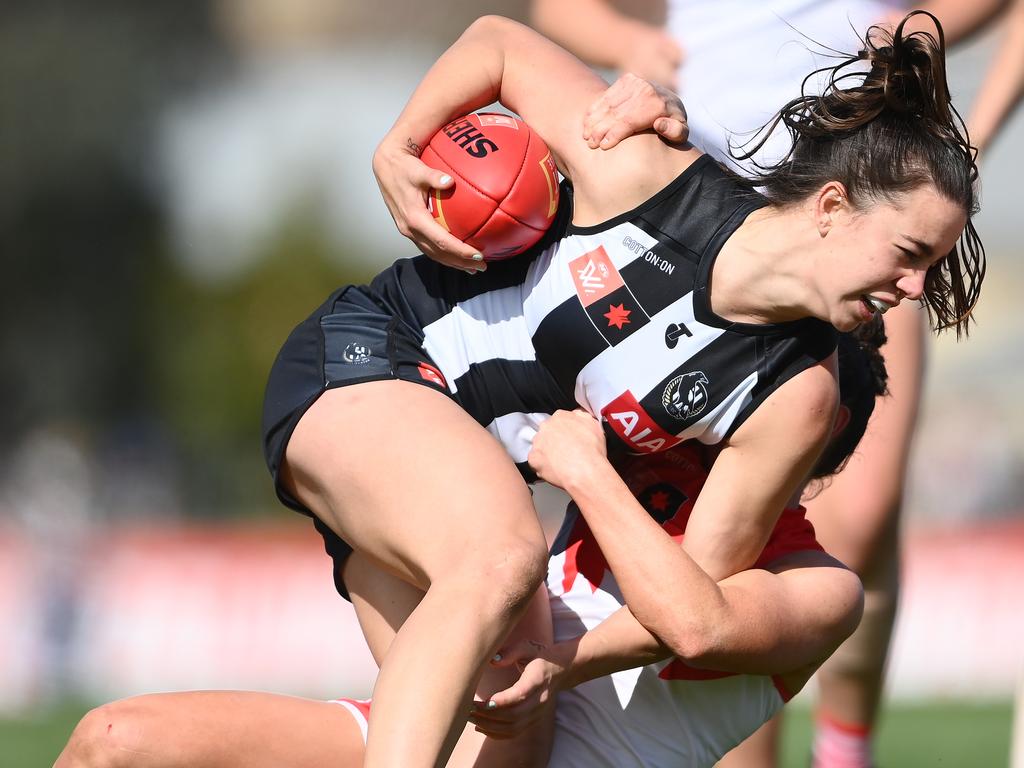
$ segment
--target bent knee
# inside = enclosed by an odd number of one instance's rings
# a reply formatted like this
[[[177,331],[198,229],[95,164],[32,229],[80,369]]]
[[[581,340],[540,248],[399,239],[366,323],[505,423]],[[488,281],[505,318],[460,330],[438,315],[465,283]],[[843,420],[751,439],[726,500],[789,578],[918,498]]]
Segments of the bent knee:
[[[508,608],[517,612],[528,604],[546,577],[547,570],[548,552],[544,542],[539,543],[523,540],[503,549],[493,552],[490,566],[487,570],[488,577],[495,586],[496,591]]]
[[[58,768],[126,768],[131,765],[131,756],[137,745],[138,726],[135,709],[124,701],[100,706],[88,712],[77,724],[57,764]]]
[[[534,542],[524,538],[491,546],[477,553],[467,555],[456,568],[446,574],[444,582],[435,584],[443,587],[444,583],[461,591],[469,584],[477,593],[480,610],[487,614],[504,616],[521,614],[546,577],[548,553],[543,542]]]

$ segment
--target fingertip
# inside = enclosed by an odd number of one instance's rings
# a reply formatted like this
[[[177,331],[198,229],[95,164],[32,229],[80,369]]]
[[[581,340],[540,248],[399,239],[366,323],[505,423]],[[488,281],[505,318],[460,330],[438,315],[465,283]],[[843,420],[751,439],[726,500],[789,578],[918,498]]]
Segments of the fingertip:
[[[443,188],[449,186],[453,182],[453,178],[449,174],[445,174],[440,177],[436,186],[439,188]]]

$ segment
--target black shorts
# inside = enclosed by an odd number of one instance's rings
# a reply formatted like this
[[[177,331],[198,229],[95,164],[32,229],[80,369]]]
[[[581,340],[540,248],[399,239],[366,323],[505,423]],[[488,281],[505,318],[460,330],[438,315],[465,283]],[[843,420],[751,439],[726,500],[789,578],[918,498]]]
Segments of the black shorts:
[[[325,540],[325,548],[334,561],[335,584],[341,594],[349,598],[341,579],[341,569],[352,548],[281,485],[280,472],[288,441],[300,419],[321,394],[328,389],[371,381],[399,379],[427,386],[450,395],[443,375],[422,346],[423,336],[418,330],[410,326],[361,286],[349,286],[336,292],[291,333],[272,366],[264,398],[262,434],[264,455],[279,499],[287,506],[314,518],[315,526]]]

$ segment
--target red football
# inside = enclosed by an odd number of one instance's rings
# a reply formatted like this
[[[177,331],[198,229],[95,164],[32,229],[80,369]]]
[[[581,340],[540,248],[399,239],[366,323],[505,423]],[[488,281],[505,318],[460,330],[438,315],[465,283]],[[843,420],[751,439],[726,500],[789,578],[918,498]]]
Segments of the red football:
[[[479,250],[487,260],[505,259],[519,254],[537,242],[552,223],[558,204],[558,185],[555,165],[545,144],[522,120],[505,114],[479,113],[456,119],[435,134],[422,153],[422,159],[427,165],[450,174],[456,182],[447,190],[432,192],[429,197],[430,210],[435,219],[456,237]]]

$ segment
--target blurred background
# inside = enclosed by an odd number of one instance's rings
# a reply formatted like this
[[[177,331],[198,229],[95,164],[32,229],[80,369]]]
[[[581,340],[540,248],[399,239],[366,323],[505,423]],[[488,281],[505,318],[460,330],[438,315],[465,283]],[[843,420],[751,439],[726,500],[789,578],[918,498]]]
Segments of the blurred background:
[[[259,449],[259,420],[265,375],[286,333],[338,284],[363,280],[413,248],[396,232],[372,180],[370,155],[429,63],[477,16],[488,11],[526,20],[526,0],[356,3],[351,0],[95,0],[89,3],[6,0],[0,8],[0,247],[4,276],[0,320],[0,766],[49,766],[80,714],[101,701],[146,691],[230,686],[321,697],[367,693],[374,671],[347,605],[332,592],[329,562],[307,520],[277,505]],[[930,748],[950,765],[1005,765],[1024,629],[1024,420],[1018,400],[1024,384],[1020,194],[1024,111],[1020,111],[983,159],[983,209],[976,222],[989,251],[989,277],[969,342],[944,337],[932,346],[931,371],[909,494],[905,597],[891,663],[892,706],[882,722],[882,764],[935,765]],[[954,97],[965,113],[999,28],[957,49],[949,66]],[[960,762],[943,739],[990,747],[989,757]],[[804,765],[803,726],[795,717],[788,754]],[[550,526],[561,514],[557,496],[540,494]],[[649,17],[651,8],[635,1],[627,10]],[[905,747],[906,722],[919,729]]]

